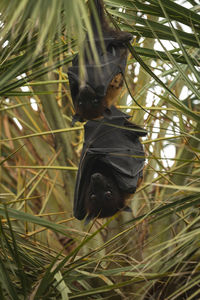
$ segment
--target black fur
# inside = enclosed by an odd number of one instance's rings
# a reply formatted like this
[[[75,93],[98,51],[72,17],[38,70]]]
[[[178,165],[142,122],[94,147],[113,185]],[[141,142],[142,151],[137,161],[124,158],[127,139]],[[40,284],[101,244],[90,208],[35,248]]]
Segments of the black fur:
[[[111,107],[111,118],[105,118],[99,121],[88,121],[85,125],[85,141],[82,152],[76,182],[74,201],[74,215],[77,219],[81,220],[87,216],[89,220],[96,217],[102,218],[114,215],[118,211],[122,209],[127,210],[126,205],[126,199],[135,192],[139,181],[142,177],[142,173],[145,159],[145,153],[138,137],[146,135],[146,131],[128,121],[129,116],[120,111],[116,107]]]
[[[98,0],[94,1],[92,0],[95,5],[92,10],[91,1],[89,2],[91,9],[91,22],[93,31],[95,46],[97,51],[98,61],[95,60],[88,35],[86,35],[84,50],[84,58],[85,78],[80,78],[80,68],[78,55],[72,62],[72,67],[69,68],[68,72],[71,94],[75,110],[75,117],[74,122],[77,120],[81,121],[94,119],[102,116],[107,109],[109,109],[113,102],[113,97],[106,97],[107,91],[110,84],[117,74],[124,73],[126,65],[127,55],[127,48],[125,43],[132,39],[132,35],[129,33],[120,31],[110,28],[105,19],[102,1]],[[96,6],[96,14],[93,12]],[[97,21],[96,15],[99,19]],[[97,27],[99,23],[100,28]]]

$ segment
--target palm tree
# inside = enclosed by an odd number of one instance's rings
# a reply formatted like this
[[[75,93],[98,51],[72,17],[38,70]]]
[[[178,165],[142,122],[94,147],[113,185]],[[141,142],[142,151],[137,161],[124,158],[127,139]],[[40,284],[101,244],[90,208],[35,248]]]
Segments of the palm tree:
[[[198,2],[194,0],[148,0],[104,0],[106,10],[112,23],[133,34],[133,40],[130,45],[126,81],[117,106],[131,115],[133,121],[147,128],[148,137],[143,139],[146,155],[146,163],[143,182],[131,200],[133,214],[121,213],[109,219],[97,221],[86,227],[72,216],[72,207],[75,178],[83,140],[83,127],[81,123],[71,128],[71,118],[74,112],[68,84],[67,69],[74,56],[81,48],[84,32],[91,29],[88,18],[87,1],[76,0],[44,1],[23,0],[10,2],[2,0],[0,4],[0,25],[1,29],[0,52],[0,123],[1,129],[0,152],[0,200],[1,229],[0,266],[0,299],[102,299],[200,299],[199,279],[199,215],[200,189],[199,185],[200,121],[200,82],[199,71],[200,19]]]

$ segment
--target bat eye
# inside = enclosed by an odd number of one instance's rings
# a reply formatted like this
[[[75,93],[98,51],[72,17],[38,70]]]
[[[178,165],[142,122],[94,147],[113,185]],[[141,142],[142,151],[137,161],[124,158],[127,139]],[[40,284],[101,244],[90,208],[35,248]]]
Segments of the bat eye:
[[[95,194],[92,194],[90,197],[91,200],[94,201],[96,200],[96,198]]]
[[[93,101],[94,104],[98,104],[99,102],[99,100],[95,98]]]
[[[108,190],[109,191],[105,192],[105,196],[107,199],[111,199],[112,197],[112,192]]]

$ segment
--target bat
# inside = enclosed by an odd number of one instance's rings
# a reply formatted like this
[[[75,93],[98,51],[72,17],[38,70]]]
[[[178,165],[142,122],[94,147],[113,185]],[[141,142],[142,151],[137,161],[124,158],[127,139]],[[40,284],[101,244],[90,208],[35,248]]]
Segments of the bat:
[[[68,71],[68,75],[71,94],[75,110],[75,115],[73,119],[74,124],[77,120],[82,122],[86,120],[96,119],[105,115],[109,116],[111,112],[110,108],[119,94],[123,85],[123,74],[125,70],[127,58],[127,50],[126,43],[132,39],[132,35],[127,32],[111,29],[105,19],[102,1],[100,0],[93,0],[99,21],[101,32],[99,32],[96,18],[95,20],[94,12],[91,8],[91,24],[93,32],[95,45],[97,52],[98,62],[95,60],[88,35],[86,35],[86,39],[84,45],[84,64],[85,78],[81,80],[80,71],[79,57],[78,55],[73,59],[72,64]]]
[[[143,175],[143,170],[145,159],[145,155],[143,147],[138,138],[146,135],[146,131],[129,121],[130,116],[118,110],[115,106],[111,106],[111,118],[105,117],[99,120],[89,120],[84,126],[84,143],[82,151],[77,176],[74,197],[74,215],[77,219],[81,220],[86,217],[86,223],[95,217],[100,218],[110,217],[120,210],[130,210],[127,205],[127,200],[135,191]]]

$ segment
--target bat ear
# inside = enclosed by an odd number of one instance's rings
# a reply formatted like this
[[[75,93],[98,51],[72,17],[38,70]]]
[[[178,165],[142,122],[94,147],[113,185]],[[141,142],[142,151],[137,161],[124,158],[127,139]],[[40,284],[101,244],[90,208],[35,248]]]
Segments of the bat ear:
[[[112,113],[110,109],[108,108],[106,108],[103,113],[104,118],[109,119],[113,118],[112,117]]]
[[[79,114],[75,114],[72,119],[71,127],[72,126],[73,127],[77,121],[81,122],[85,122],[84,121],[80,116]]]
[[[91,220],[93,219],[92,215],[88,215],[85,220],[84,222],[84,226],[88,225]]]
[[[123,209],[123,211],[132,213],[132,209],[128,206],[125,206]]]

